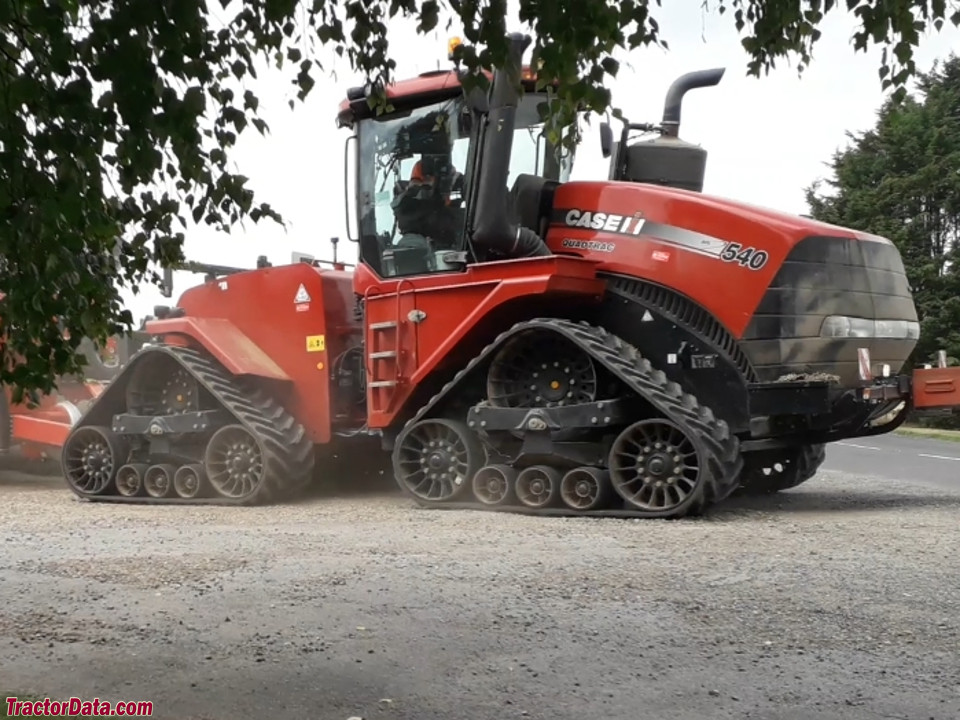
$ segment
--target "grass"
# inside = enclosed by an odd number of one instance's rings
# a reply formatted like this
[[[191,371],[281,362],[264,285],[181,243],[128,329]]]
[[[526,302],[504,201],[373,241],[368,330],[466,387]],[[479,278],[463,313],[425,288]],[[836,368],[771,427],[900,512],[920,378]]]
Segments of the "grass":
[[[939,440],[960,443],[960,430],[955,430],[909,426],[904,425],[893,431],[896,434],[905,436],[922,437]]]

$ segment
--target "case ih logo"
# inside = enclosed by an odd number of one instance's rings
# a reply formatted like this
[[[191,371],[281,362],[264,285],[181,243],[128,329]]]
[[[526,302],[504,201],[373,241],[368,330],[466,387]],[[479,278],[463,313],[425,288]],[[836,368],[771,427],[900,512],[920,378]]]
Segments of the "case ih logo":
[[[582,228],[629,235],[639,235],[646,222],[641,213],[637,213],[631,217],[613,213],[584,211],[577,209],[570,209],[565,216],[565,224],[570,227]]]
[[[683,227],[647,220],[640,211],[631,216],[574,208],[570,209],[557,209],[552,221],[557,225],[628,237],[634,237],[642,241],[652,240],[690,252],[724,262],[738,265],[749,271],[758,271],[765,267],[769,260],[768,251],[762,248],[722,239]],[[611,253],[615,247],[615,243],[584,240],[563,239],[562,247]],[[669,260],[671,256],[665,251],[654,251],[653,259],[662,262]]]

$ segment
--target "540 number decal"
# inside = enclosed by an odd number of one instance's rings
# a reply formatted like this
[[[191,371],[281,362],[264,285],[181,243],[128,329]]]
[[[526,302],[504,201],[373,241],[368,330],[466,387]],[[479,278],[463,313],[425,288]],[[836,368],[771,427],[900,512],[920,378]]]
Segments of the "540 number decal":
[[[719,256],[722,261],[730,263],[736,263],[743,267],[756,271],[764,267],[768,261],[769,256],[766,251],[752,247],[744,247],[741,243],[730,243],[726,244]]]

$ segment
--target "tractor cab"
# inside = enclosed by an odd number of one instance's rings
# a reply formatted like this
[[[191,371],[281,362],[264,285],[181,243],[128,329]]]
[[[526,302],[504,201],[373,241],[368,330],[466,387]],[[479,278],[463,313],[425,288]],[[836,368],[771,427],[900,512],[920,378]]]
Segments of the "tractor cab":
[[[471,261],[547,253],[541,239],[547,219],[537,195],[569,179],[574,156],[561,154],[542,132],[547,93],[536,91],[529,70],[519,66],[529,37],[512,35],[514,64],[494,74],[489,93],[464,91],[459,70],[431,72],[387,87],[386,93],[391,110],[378,115],[370,108],[368,88],[353,88],[341,106],[338,123],[355,131],[347,141],[347,168],[346,199],[348,236],[359,244],[360,261],[382,279],[462,270]]]

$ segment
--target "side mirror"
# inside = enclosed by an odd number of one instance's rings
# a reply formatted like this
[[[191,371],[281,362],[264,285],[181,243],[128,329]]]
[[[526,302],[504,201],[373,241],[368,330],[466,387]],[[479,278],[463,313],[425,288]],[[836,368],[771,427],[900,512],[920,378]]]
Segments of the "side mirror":
[[[611,126],[606,122],[600,122],[600,133],[601,153],[604,158],[609,158],[612,153],[614,137]]]

